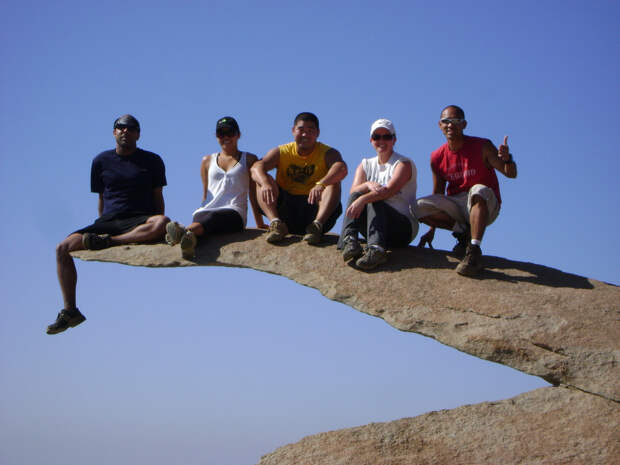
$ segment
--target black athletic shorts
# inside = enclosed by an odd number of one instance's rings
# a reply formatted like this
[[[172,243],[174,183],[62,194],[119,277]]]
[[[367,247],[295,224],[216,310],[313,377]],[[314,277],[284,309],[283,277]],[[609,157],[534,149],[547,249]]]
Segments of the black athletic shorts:
[[[318,205],[308,204],[308,195],[293,195],[280,188],[277,203],[278,217],[285,222],[290,233],[300,235],[305,234],[306,227],[315,219],[318,211]],[[341,203],[340,202],[323,226],[323,234],[332,229],[338,218],[343,212]]]
[[[146,214],[143,212],[122,212],[124,213],[112,212],[114,213],[105,214],[96,219],[94,223],[76,231],[73,233],[83,233],[108,234],[112,236],[123,234],[146,222],[151,217],[156,215],[152,214]]]

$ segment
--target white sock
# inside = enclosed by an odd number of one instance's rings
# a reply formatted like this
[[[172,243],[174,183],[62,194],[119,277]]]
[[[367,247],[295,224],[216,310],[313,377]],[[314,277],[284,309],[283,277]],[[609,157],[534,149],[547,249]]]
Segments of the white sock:
[[[471,244],[474,245],[480,246],[481,242],[481,240],[473,239],[471,239]]]

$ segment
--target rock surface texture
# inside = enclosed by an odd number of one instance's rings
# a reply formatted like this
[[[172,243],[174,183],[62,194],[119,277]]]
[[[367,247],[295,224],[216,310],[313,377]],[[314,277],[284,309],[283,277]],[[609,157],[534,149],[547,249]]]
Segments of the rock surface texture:
[[[197,256],[192,262],[181,258],[180,248],[163,244],[118,246],[99,251],[82,251],[74,253],[77,258],[151,267],[222,266],[250,268],[288,277],[298,283],[318,289],[326,297],[382,319],[399,330],[419,333],[474,356],[503,364],[543,378],[556,387],[540,389],[508,400],[463,407],[449,411],[433,412],[414,418],[320,434],[284,447],[264,457],[259,464],[323,464],[327,465],[350,464],[497,463],[620,463],[620,287],[614,286],[532,263],[517,262],[495,257],[484,257],[486,268],[479,279],[464,278],[453,272],[458,260],[447,252],[410,247],[390,256],[389,263],[373,273],[364,273],[344,263],[335,245],[336,236],[328,236],[323,246],[312,248],[293,235],[277,247],[266,243],[261,231],[250,230],[239,234],[211,238],[197,248]]]

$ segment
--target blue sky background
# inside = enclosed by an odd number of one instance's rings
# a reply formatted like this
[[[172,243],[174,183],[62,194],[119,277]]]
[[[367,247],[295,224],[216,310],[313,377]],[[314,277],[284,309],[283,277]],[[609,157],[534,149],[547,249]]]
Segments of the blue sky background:
[[[456,103],[466,110],[469,134],[488,137],[497,145],[506,134],[520,171],[517,180],[500,179],[504,208],[483,240],[483,253],[542,264],[619,285],[619,245],[617,125],[619,58],[618,3],[609,1],[481,2],[260,2],[23,1],[0,5],[1,111],[0,116],[0,190],[3,320],[0,326],[0,462],[4,464],[254,464],[265,453],[309,434],[378,421],[387,421],[469,403],[506,398],[546,384],[542,380],[466,355],[421,336],[402,332],[285,279],[248,270],[218,268],[150,269],[78,261],[78,302],[89,321],[55,338],[43,333],[62,305],[55,275],[55,245],[68,233],[96,218],[96,195],[89,192],[90,161],[98,152],[113,147],[112,122],[119,115],[132,112],[142,123],[141,147],[161,154],[167,166],[166,214],[184,223],[200,201],[201,187],[198,169],[202,155],[216,151],[215,121],[226,114],[236,117],[242,129],[241,148],[261,155],[274,146],[291,140],[292,119],[299,111],[313,111],[321,118],[321,141],[340,149],[352,173],[362,157],[373,154],[368,139],[369,125],[380,116],[392,119],[398,132],[397,149],[418,164],[418,195],[431,193],[430,152],[445,141],[436,124],[442,107]],[[447,232],[436,234],[435,247],[449,250],[454,240]],[[348,192],[353,174],[343,182]]]

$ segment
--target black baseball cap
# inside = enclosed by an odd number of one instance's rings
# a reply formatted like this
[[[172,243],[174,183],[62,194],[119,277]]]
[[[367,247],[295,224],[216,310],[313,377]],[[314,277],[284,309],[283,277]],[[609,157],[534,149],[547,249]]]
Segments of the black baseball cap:
[[[116,119],[113,126],[115,129],[120,125],[121,125],[137,129],[139,132],[140,130],[140,125],[137,119],[133,116],[129,114],[126,114]]]
[[[239,126],[235,119],[229,116],[226,116],[219,119],[216,124],[216,134],[222,130],[231,130],[237,134],[240,133]]]

